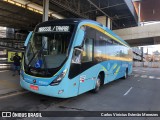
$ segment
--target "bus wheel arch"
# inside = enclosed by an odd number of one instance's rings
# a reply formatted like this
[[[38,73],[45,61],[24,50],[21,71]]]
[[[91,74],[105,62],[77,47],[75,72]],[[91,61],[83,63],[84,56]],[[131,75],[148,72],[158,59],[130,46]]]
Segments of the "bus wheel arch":
[[[101,71],[99,74],[101,78],[100,79],[100,86],[103,86],[104,84],[105,75],[104,71]]]
[[[98,76],[96,80],[95,87],[92,91],[95,93],[97,93],[102,85],[104,84],[105,73],[102,71],[98,74]]]
[[[128,75],[128,66],[125,71],[124,77],[122,78],[127,79]]]
[[[128,66],[126,69],[127,77],[128,75]]]

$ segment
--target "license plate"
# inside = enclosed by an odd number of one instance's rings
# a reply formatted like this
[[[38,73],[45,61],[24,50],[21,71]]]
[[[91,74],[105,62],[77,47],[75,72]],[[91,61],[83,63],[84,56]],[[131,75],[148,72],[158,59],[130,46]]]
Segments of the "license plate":
[[[34,85],[30,85],[30,89],[38,91],[39,89],[39,87]]]

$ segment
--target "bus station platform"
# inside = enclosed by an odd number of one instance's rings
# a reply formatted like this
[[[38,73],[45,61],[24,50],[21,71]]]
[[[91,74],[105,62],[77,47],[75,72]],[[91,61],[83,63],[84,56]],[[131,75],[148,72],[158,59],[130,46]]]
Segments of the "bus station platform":
[[[7,95],[5,94],[10,94],[18,91],[22,91],[24,89],[21,88],[19,83],[20,79],[19,77],[21,77],[19,75],[11,76],[13,75],[13,71],[9,70],[0,70],[0,96]]]

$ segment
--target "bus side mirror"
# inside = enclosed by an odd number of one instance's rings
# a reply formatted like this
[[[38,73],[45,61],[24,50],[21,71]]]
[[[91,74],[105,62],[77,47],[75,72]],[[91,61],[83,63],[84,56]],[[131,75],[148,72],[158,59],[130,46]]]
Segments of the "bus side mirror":
[[[78,46],[74,48],[72,59],[72,63],[77,64],[81,64],[81,54],[83,50],[82,51],[82,47]]]
[[[28,44],[33,32],[30,32],[27,37],[24,44],[24,46],[25,48]]]

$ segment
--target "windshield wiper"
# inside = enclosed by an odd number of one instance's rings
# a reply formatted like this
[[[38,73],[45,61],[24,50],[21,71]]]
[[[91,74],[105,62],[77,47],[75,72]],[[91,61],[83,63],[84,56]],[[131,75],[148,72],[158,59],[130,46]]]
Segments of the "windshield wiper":
[[[43,50],[46,43],[45,41],[44,45],[39,49],[41,50],[37,50],[34,54],[30,61],[29,62],[27,66],[29,67],[31,66],[29,66],[35,57],[37,55]]]
[[[48,74],[50,74],[48,71],[46,62],[43,52],[42,52],[46,43],[46,40],[45,42],[41,48],[39,49],[41,50],[39,50],[35,53],[34,54],[30,61],[29,62],[27,66],[30,68],[30,66],[29,66],[35,57],[39,54],[43,55],[42,56],[43,62],[44,60],[44,67],[46,76]],[[39,60],[39,57],[38,58]]]

